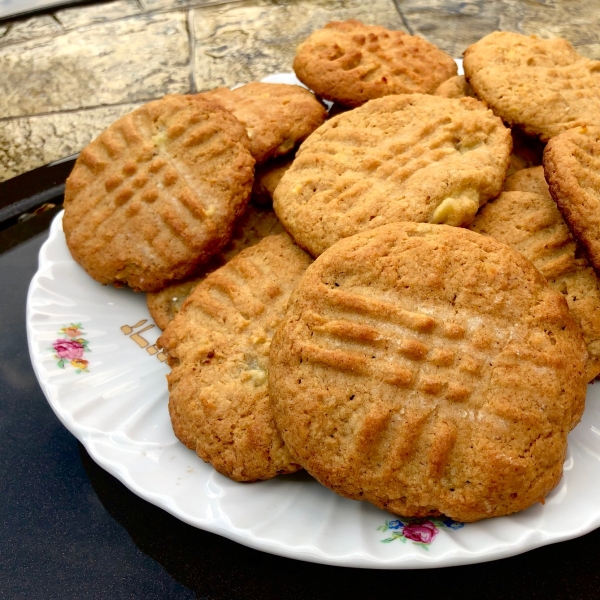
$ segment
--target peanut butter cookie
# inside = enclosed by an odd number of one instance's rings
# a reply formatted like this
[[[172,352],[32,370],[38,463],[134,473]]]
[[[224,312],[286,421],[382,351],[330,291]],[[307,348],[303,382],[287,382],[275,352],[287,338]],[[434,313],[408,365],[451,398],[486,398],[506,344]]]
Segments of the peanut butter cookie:
[[[510,165],[507,174],[510,175],[519,170],[541,165],[544,146],[538,139],[527,135],[517,128],[513,128],[511,132],[513,144],[513,148],[510,160]],[[434,95],[450,98],[477,97],[471,87],[467,82],[464,76],[456,76],[441,84],[434,93]]]
[[[324,122],[327,116],[326,108],[312,93],[302,87],[295,85],[254,82],[235,89],[221,88],[201,94],[205,98],[218,103],[233,114],[246,128],[250,143],[250,150],[258,164],[267,160],[290,152],[312,132]]]
[[[490,201],[481,209],[471,227],[473,231],[493,237],[511,246],[532,262],[546,278],[553,289],[563,294],[574,319],[581,327],[589,354],[586,369],[586,379],[592,381],[600,372],[600,283],[596,274],[571,234],[548,190],[542,166],[519,171],[507,179],[504,186],[505,191],[495,199]]]
[[[149,311],[156,324],[164,330],[179,311],[183,303],[199,282],[204,280],[207,275],[225,264],[244,249],[254,245],[267,236],[284,232],[283,227],[273,211],[256,207],[250,204],[245,213],[236,223],[231,239],[221,252],[211,258],[208,262],[201,265],[200,270],[193,279],[180,282],[176,282],[157,292],[148,293],[146,297]]]
[[[549,185],[550,192],[575,238],[583,245],[590,261],[597,273],[600,273],[600,127],[581,127],[566,132],[549,141],[544,152],[543,162],[545,177]]]
[[[275,190],[274,207],[280,219],[299,245],[316,256],[340,239],[390,222],[407,221],[442,223],[458,226],[470,224],[480,206],[500,192],[509,163],[511,148],[510,132],[495,115],[474,98],[450,99],[430,95],[410,94],[381,98],[329,120],[305,141]]]
[[[586,392],[584,365],[587,354],[580,330],[571,316],[563,296],[554,291],[531,263],[504,243],[461,228],[427,224],[395,223],[341,240],[310,265],[291,297],[289,309],[270,346],[269,389],[277,425],[290,452],[309,473],[338,493],[407,516],[447,515],[462,522],[514,513],[543,500],[561,479],[569,431],[580,420]]]
[[[464,56],[464,67],[466,78],[480,100],[485,102],[510,125],[519,125],[528,135],[538,135],[544,142],[568,129],[582,125],[600,125],[600,61],[590,60],[578,54],[568,41],[561,39],[545,39],[508,32],[494,32],[468,47]]]
[[[127,284],[139,291],[153,291],[163,288],[169,281],[185,278],[202,262],[221,250],[230,237],[234,221],[244,210],[252,188],[254,160],[247,149],[248,141],[244,128],[228,111],[213,103],[198,97],[173,95],[149,103],[118,120],[82,151],[66,184],[63,225],[68,246],[73,256],[93,278],[102,283]]]
[[[433,93],[440,84],[457,73],[457,66],[452,57],[422,38],[376,26],[365,25],[356,19],[342,22],[332,22],[311,34],[297,49],[294,61],[294,70],[298,78],[318,95],[329,100],[350,106],[358,106],[372,99],[394,94],[413,93]]]
[[[274,332],[283,317],[290,293],[310,262],[310,258],[294,244],[286,233],[264,238],[261,242],[244,250],[225,265],[207,276],[195,289],[157,343],[168,351],[171,372],[168,378],[170,396],[169,408],[173,429],[180,440],[221,473],[237,481],[255,481],[298,470],[300,466],[290,455],[275,426],[268,397],[267,382],[269,346]]]
[[[466,80],[465,75],[458,75],[445,81],[434,91],[434,95],[449,98],[459,99],[465,97],[476,97],[471,87]]]

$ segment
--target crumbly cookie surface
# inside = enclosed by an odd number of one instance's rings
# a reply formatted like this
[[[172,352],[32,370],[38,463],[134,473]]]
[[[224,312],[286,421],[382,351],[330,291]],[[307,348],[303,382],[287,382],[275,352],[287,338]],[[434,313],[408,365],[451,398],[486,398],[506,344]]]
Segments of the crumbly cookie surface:
[[[511,125],[519,125],[527,134],[540,136],[543,142],[568,129],[583,125],[600,125],[600,61],[590,60],[578,54],[565,39],[554,39],[546,40],[509,32],[493,32],[466,49],[464,57],[464,68],[467,79],[478,97],[489,105],[495,112]]]
[[[283,439],[303,467],[324,484],[347,497],[369,501],[382,508],[408,517],[444,514],[464,522],[516,512],[542,500],[561,478],[568,433],[582,413],[586,389],[584,373],[585,344],[562,296],[552,290],[532,264],[505,244],[462,228],[398,222],[344,239],[318,258],[302,278],[292,296],[287,314],[270,347],[269,389],[277,423]]]
[[[543,160],[545,177],[549,185],[550,192],[575,238],[583,245],[590,261],[597,273],[600,273],[600,127],[581,127],[566,132],[550,140],[545,149]]]
[[[325,121],[327,114],[325,107],[310,91],[296,85],[253,82],[235,89],[220,88],[200,95],[218,103],[231,112],[246,128],[250,143],[250,150],[258,164],[267,160],[290,152],[311,133]]]
[[[136,290],[151,291],[162,288],[168,281],[187,277],[198,263],[218,252],[230,237],[234,221],[244,210],[252,188],[254,160],[247,149],[248,140],[243,126],[229,113],[216,104],[197,97],[172,95],[147,104],[118,120],[82,151],[66,184],[63,226],[68,246],[73,256],[93,278],[102,283],[128,284]]]
[[[311,259],[294,244],[288,234],[278,234],[264,239],[259,243],[243,251],[197,286],[157,343],[168,351],[171,372],[168,376],[169,390],[169,410],[174,431],[180,440],[221,473],[237,481],[254,481],[296,471],[300,467],[288,452],[274,423],[267,390],[268,356],[271,339],[284,314],[289,296]]]
[[[461,226],[470,224],[480,206],[499,193],[508,167],[511,148],[510,131],[483,104],[472,98],[450,99],[430,95],[410,94],[381,98],[329,120],[302,144],[290,169],[284,175],[274,193],[274,210],[298,244],[316,256],[340,239],[390,222],[405,221],[441,223]]]
[[[193,279],[174,283],[159,291],[146,294],[148,310],[156,323],[163,331],[179,311],[183,303],[198,283],[204,280],[209,273],[213,272],[246,248],[254,245],[267,236],[284,232],[283,226],[272,210],[264,209],[249,204],[247,209],[243,216],[236,222],[231,239],[222,251],[201,266],[200,271]]]
[[[393,94],[414,93],[432,93],[443,81],[457,74],[457,67],[452,57],[422,38],[376,26],[365,25],[356,19],[342,22],[330,22],[322,29],[316,31],[297,48],[294,64],[294,70],[298,78],[318,95],[329,100],[350,106],[358,106],[371,99]]]
[[[586,366],[587,380],[591,382],[600,372],[600,282],[584,253],[577,245],[549,192],[542,166],[534,168],[521,170],[507,179],[504,187],[505,191],[481,209],[471,227],[473,231],[493,237],[511,246],[532,262],[546,278],[553,289],[563,294],[575,320],[581,327],[589,356]]]

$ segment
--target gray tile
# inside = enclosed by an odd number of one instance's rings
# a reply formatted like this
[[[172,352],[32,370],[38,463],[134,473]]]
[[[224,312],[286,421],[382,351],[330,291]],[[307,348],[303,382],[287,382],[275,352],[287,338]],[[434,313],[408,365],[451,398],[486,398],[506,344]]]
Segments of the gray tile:
[[[136,108],[137,104],[130,104],[34,117],[27,117],[0,121],[0,181],[13,177],[19,174],[61,158],[78,152],[115,120]]]
[[[600,43],[593,43],[591,44],[587,44],[575,45],[575,48],[579,53],[588,58],[596,60],[600,60]]]
[[[232,5],[192,10],[193,35],[196,42],[194,58],[194,73],[197,89],[201,91],[220,86],[227,86],[259,79],[271,73],[291,71],[296,46],[313,31],[332,20],[358,19],[370,24],[378,24],[395,29],[403,29],[402,22],[392,0],[287,0],[255,0]]]
[[[49,15],[42,15],[23,20],[13,21],[4,36],[0,35],[0,46],[17,43],[45,36],[60,34],[63,30],[59,23]]]
[[[167,13],[132,18],[94,26],[70,32],[51,39],[45,39],[0,48],[0,118],[31,115],[49,112],[149,100],[170,93],[184,93],[190,89],[189,42],[185,13]]]
[[[597,48],[600,43],[600,0],[590,0],[550,1],[543,4],[518,3],[513,0],[504,0],[507,8],[500,15],[499,25],[502,30],[513,31],[529,35],[534,34],[544,38],[565,38],[575,46],[579,47],[582,53],[591,58],[600,59],[600,54]]]
[[[148,11],[161,10],[172,10],[183,9],[206,6],[229,4],[243,2],[246,0],[140,0],[141,2]]]
[[[422,36],[455,56],[461,56],[466,47],[493,31],[500,30],[512,31],[529,35],[534,34],[544,38],[563,37],[580,48],[581,53],[591,58],[600,58],[597,47],[600,42],[600,0],[540,0],[525,2],[518,0],[433,0],[398,0],[398,5],[407,23],[414,33]]]
[[[398,5],[408,25],[414,34],[419,35],[441,48],[453,56],[460,58],[466,47],[499,27],[500,6],[505,4],[502,0],[496,0],[492,2],[485,0],[469,0],[460,2],[453,0],[432,0],[425,2],[418,0],[398,0]]]
[[[143,11],[140,4],[134,0],[118,0],[118,1],[100,4],[61,10],[55,12],[55,16],[65,28],[72,29],[89,25],[96,23],[111,21],[130,16],[141,14]]]

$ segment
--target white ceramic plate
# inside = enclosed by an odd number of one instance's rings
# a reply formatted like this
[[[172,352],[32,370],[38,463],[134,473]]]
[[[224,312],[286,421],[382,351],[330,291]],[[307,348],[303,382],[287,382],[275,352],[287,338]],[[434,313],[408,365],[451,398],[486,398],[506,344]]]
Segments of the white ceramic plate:
[[[266,552],[303,560],[343,566],[375,568],[423,568],[475,563],[514,555],[536,547],[582,535],[600,526],[600,385],[590,386],[583,421],[571,434],[564,476],[559,486],[549,495],[544,506],[539,504],[519,514],[461,526],[451,521],[431,520],[409,523],[365,503],[343,499],[302,473],[253,484],[238,484],[220,475],[176,440],[171,428],[167,408],[166,367],[153,344],[160,333],[148,314],[144,295],[100,285],[90,278],[67,252],[60,214],[52,224],[49,239],[41,249],[39,269],[31,283],[27,305],[27,329],[31,358],[37,378],[55,414],[84,445],[94,460],[139,496],[164,509],[185,522]],[[290,82],[290,76],[272,76],[268,80]]]
[[[513,555],[542,545],[582,535],[600,525],[600,386],[590,386],[584,419],[571,435],[564,477],[543,506],[539,504],[522,513],[458,527],[455,523],[429,522],[402,527],[397,518],[367,504],[341,498],[304,474],[281,477],[263,483],[239,484],[222,477],[176,440],[168,419],[166,375],[168,370],[153,345],[159,332],[148,314],[144,295],[97,284],[72,259],[66,247],[60,214],[52,224],[49,239],[41,249],[39,270],[32,280],[27,303],[27,328],[32,362],[42,389],[59,419],[81,441],[95,461],[123,482],[132,491],[188,523],[264,551],[310,561],[347,566],[381,568],[419,568],[474,563]]]

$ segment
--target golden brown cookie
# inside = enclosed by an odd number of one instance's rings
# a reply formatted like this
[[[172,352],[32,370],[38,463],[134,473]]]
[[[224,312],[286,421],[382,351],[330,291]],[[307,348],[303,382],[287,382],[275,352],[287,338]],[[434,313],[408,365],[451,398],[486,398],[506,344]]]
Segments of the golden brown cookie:
[[[289,295],[310,262],[310,258],[294,244],[286,233],[265,238],[257,244],[244,250],[225,265],[209,275],[193,291],[157,343],[167,350],[172,371],[168,377],[170,395],[169,409],[174,432],[180,440],[221,473],[237,481],[253,481],[295,471],[301,468],[290,455],[275,426],[269,401],[267,387],[268,356],[271,339],[284,314]]]
[[[255,178],[252,193],[252,201],[259,205],[271,205],[274,192],[284,174],[292,164],[294,157],[290,157],[286,155],[276,159],[272,159],[258,166],[255,171]]]
[[[267,160],[290,152],[312,132],[324,122],[328,114],[322,103],[318,101],[312,93],[302,87],[294,85],[254,82],[235,89],[221,88],[201,94],[205,98],[218,103],[233,114],[246,128],[250,143],[250,150],[258,164]]]
[[[471,87],[466,80],[465,75],[457,75],[445,81],[434,91],[433,95],[449,98],[459,99],[465,97],[476,97]]]
[[[543,144],[535,138],[528,136],[517,128],[513,128],[511,132],[513,144],[513,148],[510,160],[510,165],[507,174],[510,175],[518,170],[540,165],[542,164]],[[434,95],[450,98],[477,97],[471,87],[467,82],[464,76],[456,76],[441,84],[434,93]]]
[[[541,39],[509,32],[494,32],[468,47],[464,55],[464,68],[467,79],[479,99],[485,102],[510,125],[519,125],[528,135],[539,135],[543,142],[570,128],[582,125],[600,125],[600,61],[590,60],[578,54],[565,39]]]
[[[511,147],[510,131],[483,104],[469,97],[457,100],[428,95],[413,94],[384,97],[331,119],[309,137],[300,148],[292,165],[282,178],[274,194],[274,208],[280,219],[299,245],[316,256],[340,239],[390,222],[403,221],[429,222],[465,226],[471,222],[480,206],[500,191],[508,166]]]
[[[351,106],[359,106],[371,99],[393,94],[416,93],[433,93],[440,83],[457,74],[457,66],[452,57],[422,38],[376,26],[365,25],[356,19],[342,22],[330,22],[322,29],[315,31],[297,48],[293,66],[297,77],[318,95],[328,100]]]
[[[430,224],[394,223],[344,239],[324,253],[306,271],[291,298],[289,309],[270,346],[269,389],[277,425],[290,452],[310,474],[338,493],[407,516],[423,517],[442,513],[462,522],[514,513],[542,500],[560,481],[569,432],[582,413],[586,391],[584,368],[586,352],[581,333],[569,312],[564,298],[553,290],[529,261],[503,243],[464,229]]]
[[[583,246],[593,267],[600,275],[600,127],[582,127],[565,132],[549,141],[544,152],[543,162],[545,177],[549,185],[550,192],[573,235]]]
[[[600,372],[600,283],[593,269],[576,243],[549,193],[542,166],[519,171],[506,180],[503,193],[482,208],[470,228],[479,233],[491,236],[511,246],[532,262],[545,277],[552,288],[564,296],[574,319],[581,327],[589,355],[586,367],[586,379],[591,382]]]
[[[63,224],[67,243],[73,256],[93,278],[102,283],[127,284],[139,291],[159,290],[170,281],[187,277],[199,262],[205,261],[220,250],[229,239],[235,218],[243,212],[252,189],[254,160],[247,149],[248,140],[244,128],[231,114],[212,102],[193,96],[172,95],[145,105],[118,120],[82,151],[66,184]]]
[[[273,211],[256,207],[250,204],[242,217],[236,222],[231,240],[222,251],[200,266],[199,273],[192,279],[174,283],[158,292],[153,292],[146,295],[147,305],[150,313],[156,324],[164,330],[179,311],[183,303],[199,282],[204,280],[207,275],[225,264],[244,249],[254,245],[267,236],[284,232],[283,227]]]

